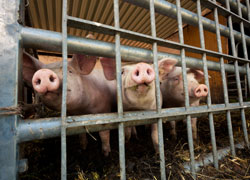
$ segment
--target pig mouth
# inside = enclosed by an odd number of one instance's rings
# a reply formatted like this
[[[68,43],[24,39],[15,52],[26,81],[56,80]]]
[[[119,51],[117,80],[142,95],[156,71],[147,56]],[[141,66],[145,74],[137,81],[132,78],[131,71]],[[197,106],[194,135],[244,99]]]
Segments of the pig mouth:
[[[48,91],[43,95],[45,98],[54,97],[58,97],[59,96],[59,92],[49,91]]]
[[[144,83],[140,84],[136,86],[136,91],[140,94],[144,94],[148,92],[150,86],[148,85],[150,84]]]
[[[44,94],[42,95],[46,98],[48,98],[51,97],[49,98],[54,97],[59,97],[62,90],[61,88],[60,90],[56,91],[48,91]],[[68,94],[70,92],[72,91],[69,89],[67,89]]]

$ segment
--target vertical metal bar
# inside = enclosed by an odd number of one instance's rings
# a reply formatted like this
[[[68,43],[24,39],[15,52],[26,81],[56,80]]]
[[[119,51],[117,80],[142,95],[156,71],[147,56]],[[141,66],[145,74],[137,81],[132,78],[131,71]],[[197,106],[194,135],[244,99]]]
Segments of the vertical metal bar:
[[[2,0],[0,3],[0,34],[1,32],[0,41],[0,67],[2,67],[0,71],[0,82],[1,86],[0,91],[0,108],[5,107],[16,107],[18,103],[18,97],[19,91],[18,86],[21,81],[21,76],[20,62],[19,55],[22,55],[22,51],[20,51],[19,40],[20,36],[18,26],[18,21],[19,1],[14,1]],[[18,171],[18,152],[17,135],[16,128],[17,130],[18,116],[16,115],[0,115],[0,179],[3,180],[14,179],[18,179],[17,173]]]
[[[118,131],[119,135],[119,154],[120,170],[120,178],[121,180],[125,180],[126,178],[126,172],[125,157],[125,149],[124,144],[125,140],[124,129],[124,123],[119,123],[119,127]]]
[[[160,88],[158,66],[157,49],[157,44],[155,41],[153,44],[153,57],[154,69],[156,73],[156,108],[158,113],[160,113],[161,109],[161,105]],[[150,11],[151,27],[151,31],[152,37],[156,38],[156,34],[155,17],[154,4],[154,0],[150,0]]]
[[[226,80],[225,67],[224,63],[224,59],[221,57],[220,56],[221,73],[223,86],[224,96],[225,106],[228,107],[229,105],[228,92]],[[229,136],[231,152],[232,155],[235,156],[235,151],[233,135],[231,119],[231,112],[229,111],[227,111],[227,123]],[[217,8],[215,8],[214,11],[214,16],[216,28],[216,35],[217,39],[218,51],[220,53],[222,53],[222,50],[221,39],[219,27],[218,12]]]
[[[161,103],[162,105],[161,99],[161,95],[159,77],[158,63],[157,52],[157,44],[155,41],[153,44],[153,60],[154,68],[156,75],[156,79],[155,83],[156,91],[155,89],[156,95],[156,109],[159,114],[161,111]],[[157,122],[159,145],[160,163],[161,174],[161,178],[162,180],[166,179],[165,164],[164,148],[163,135],[162,123],[162,119],[160,117]],[[155,15],[154,4],[154,0],[150,0],[150,13],[151,25],[151,29],[152,37],[156,37]]]
[[[237,85],[238,92],[239,102],[242,107],[244,106],[243,101],[242,91],[240,79],[239,69],[238,65],[238,61],[236,59],[235,61],[235,70]],[[248,148],[249,148],[249,144],[247,128],[246,124],[245,113],[244,108],[241,108],[241,112],[242,126],[245,142]],[[241,32],[242,41],[244,56],[245,59],[248,59],[248,55],[245,38],[244,26],[243,22],[240,22],[240,26]],[[242,17],[241,6],[240,6],[241,4],[239,0],[237,0],[238,10],[238,14],[241,18]],[[230,26],[230,32],[232,31],[231,27],[232,23],[231,21]],[[249,67],[249,63],[247,63],[247,67]],[[231,38],[235,38],[231,36],[231,32],[230,34]],[[232,48],[235,48],[235,46],[232,46]],[[236,57],[236,54],[233,55]]]
[[[217,170],[218,168],[218,160],[216,142],[214,126],[213,113],[209,113],[209,120],[211,139],[213,155],[214,166]],[[206,53],[202,54],[203,65],[203,69],[205,76],[205,83],[209,90],[208,92],[207,101],[208,109],[211,109],[211,98],[209,81],[208,76],[207,62],[206,57]],[[201,48],[204,49],[205,49],[205,44],[203,28],[201,17],[202,17],[201,12],[201,5],[200,0],[197,0],[197,8],[199,27],[200,40]]]
[[[192,116],[188,115],[186,117],[187,122],[187,126],[188,142],[190,154],[191,166],[191,172],[193,177],[196,178],[196,174],[194,160],[194,151],[193,140],[191,122],[191,117]],[[185,50],[183,47],[181,50],[181,60],[182,70],[183,82],[185,98],[185,106],[187,110],[189,107],[189,101],[188,86],[186,68],[185,54]],[[180,43],[183,44],[184,44],[183,30],[182,28],[183,24],[182,25],[181,7],[180,0],[176,0],[177,14],[178,26]]]
[[[248,89],[247,93],[249,93],[250,95],[250,70],[249,63],[246,64],[247,76]],[[247,9],[248,15],[248,21],[250,21],[250,5],[249,0],[246,0]]]
[[[66,146],[66,124],[67,106],[66,108],[67,96],[67,56],[68,58],[67,51],[67,0],[63,0],[62,13],[62,44],[63,64],[63,81],[62,96],[61,115],[62,120],[61,133],[61,178],[62,180],[66,180],[67,178],[67,165],[66,160],[67,162],[66,151],[67,153]]]
[[[117,88],[117,94],[118,112],[118,116],[121,117],[123,116],[123,112],[122,95],[122,91],[121,86],[122,82],[121,75],[121,63],[120,44],[120,34],[118,33],[116,33],[115,38],[115,44],[116,64],[116,68]],[[126,179],[126,175],[125,156],[125,151],[124,124],[120,122],[118,132],[119,130],[119,151],[120,171],[120,178],[121,180],[125,180]],[[114,20],[115,28],[120,28],[119,15],[119,0],[114,0]]]
[[[249,0],[246,0],[247,9],[248,19],[249,21],[250,19],[250,5]]]
[[[117,94],[118,108],[118,112],[119,116],[122,116],[123,112],[122,94],[122,90],[121,83],[122,85],[121,68],[121,61],[120,44],[120,34],[118,33],[116,33],[115,38],[115,45],[116,69],[117,88]],[[115,26],[116,28],[120,28],[119,17],[119,2],[118,0],[114,0],[114,16]]]

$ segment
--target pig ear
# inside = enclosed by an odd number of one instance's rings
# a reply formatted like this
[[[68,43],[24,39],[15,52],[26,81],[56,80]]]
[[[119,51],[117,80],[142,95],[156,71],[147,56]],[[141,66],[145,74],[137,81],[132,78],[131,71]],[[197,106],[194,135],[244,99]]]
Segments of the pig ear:
[[[31,86],[32,78],[35,72],[43,67],[44,64],[39,61],[39,60],[29,54],[25,52],[23,52],[23,68],[22,72],[23,78],[26,83]]]
[[[85,75],[90,74],[93,69],[96,63],[96,58],[97,58],[96,56],[92,56],[80,54],[74,54],[72,58],[72,61],[70,62],[72,66],[82,74]]]
[[[115,59],[111,58],[109,58],[101,57],[100,59],[103,69],[104,74],[106,79],[109,80],[114,80],[116,77],[116,68]]]
[[[204,79],[204,72],[203,71],[194,69],[190,69],[189,72],[194,73],[195,77],[195,80],[196,78],[199,82],[200,81]],[[209,76],[208,76],[209,78],[211,77]]]
[[[173,71],[177,62],[177,59],[165,58],[161,60],[158,63],[159,75],[160,81],[162,81],[167,78],[168,74],[172,71]]]

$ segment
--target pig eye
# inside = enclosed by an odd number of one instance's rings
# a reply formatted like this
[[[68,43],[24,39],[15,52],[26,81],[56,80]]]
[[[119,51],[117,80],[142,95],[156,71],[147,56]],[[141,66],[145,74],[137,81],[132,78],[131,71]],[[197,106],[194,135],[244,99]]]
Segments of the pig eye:
[[[179,79],[178,77],[174,77],[173,79],[175,82],[180,80]]]
[[[71,69],[70,71],[69,69],[69,73],[72,73]]]
[[[122,69],[121,74],[124,74],[124,69]]]

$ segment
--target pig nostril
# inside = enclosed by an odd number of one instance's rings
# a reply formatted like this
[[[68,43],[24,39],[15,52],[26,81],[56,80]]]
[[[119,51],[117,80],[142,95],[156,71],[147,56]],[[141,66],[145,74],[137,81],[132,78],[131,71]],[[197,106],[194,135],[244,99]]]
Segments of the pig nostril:
[[[135,76],[139,76],[139,70],[137,70],[135,74],[137,75]]]
[[[148,69],[147,72],[148,75],[152,74],[151,73],[150,69]]]
[[[36,85],[40,85],[41,84],[41,80],[39,79],[38,80],[37,78]]]
[[[195,92],[197,93],[201,93],[201,89],[199,89]]]
[[[204,92],[207,92],[207,89],[204,89]]]
[[[51,75],[49,78],[50,81],[53,82],[54,82],[55,78]]]

